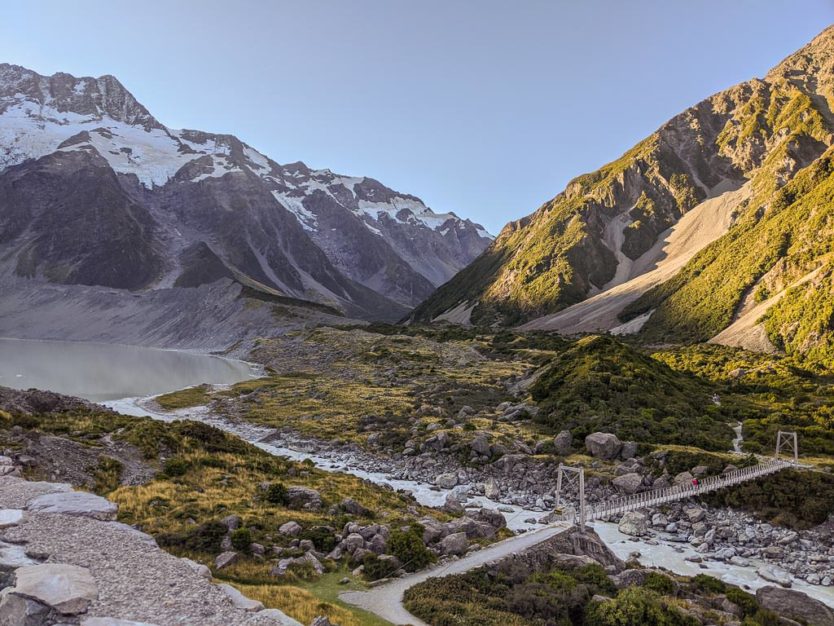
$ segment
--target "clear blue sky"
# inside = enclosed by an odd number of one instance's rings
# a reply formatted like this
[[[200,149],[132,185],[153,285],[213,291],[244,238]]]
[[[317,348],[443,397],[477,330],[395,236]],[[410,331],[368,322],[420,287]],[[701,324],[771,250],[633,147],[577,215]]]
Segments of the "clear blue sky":
[[[613,159],[673,115],[718,90],[763,73],[834,21],[834,0],[414,0],[133,1],[47,1],[5,2],[0,12],[0,59],[46,73],[64,71],[77,75],[115,74],[159,120],[171,127],[233,133],[281,163],[300,160],[341,173],[371,176],[396,189],[421,196],[435,211],[451,210],[481,222],[494,234],[508,221],[529,213],[562,189],[569,179]]]

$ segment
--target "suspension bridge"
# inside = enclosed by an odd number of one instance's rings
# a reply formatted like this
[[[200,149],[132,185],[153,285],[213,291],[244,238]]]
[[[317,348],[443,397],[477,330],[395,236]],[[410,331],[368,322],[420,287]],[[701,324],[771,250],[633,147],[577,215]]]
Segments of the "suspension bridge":
[[[798,466],[798,444],[796,432],[778,431],[775,454],[772,458],[758,457],[759,462],[751,466],[729,470],[719,475],[694,480],[685,484],[675,485],[611,499],[596,504],[588,504],[585,497],[584,478],[584,468],[560,464],[557,478],[556,505],[558,509],[562,494],[563,485],[574,484],[578,487],[579,503],[579,511],[567,506],[567,517],[582,528],[590,521],[612,517],[627,512],[694,497],[753,480],[776,473],[784,469]],[[788,461],[783,458],[783,454],[788,454]]]

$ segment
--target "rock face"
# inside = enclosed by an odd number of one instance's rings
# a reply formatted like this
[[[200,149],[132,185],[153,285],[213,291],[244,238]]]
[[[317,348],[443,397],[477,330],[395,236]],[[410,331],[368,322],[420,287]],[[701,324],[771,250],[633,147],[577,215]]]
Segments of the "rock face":
[[[761,606],[777,613],[795,620],[801,620],[805,623],[817,626],[834,626],[834,610],[821,602],[801,592],[772,586],[761,587],[756,592],[756,597]]]
[[[492,239],[481,227],[452,213],[435,213],[414,196],[397,192],[370,178],[341,176],[326,170],[312,170],[302,163],[280,165],[232,136],[170,129],[158,122],[113,76],[76,78],[65,73],[47,77],[17,66],[0,63],[0,202],[5,210],[0,225],[0,253],[4,268],[21,279],[132,290],[173,288],[189,290],[221,280],[235,281],[266,296],[308,300],[335,307],[349,316],[395,320],[478,255]]]
[[[585,445],[588,452],[591,456],[602,459],[608,460],[616,458],[619,454],[622,448],[622,443],[614,434],[597,432],[587,436],[585,440]]]

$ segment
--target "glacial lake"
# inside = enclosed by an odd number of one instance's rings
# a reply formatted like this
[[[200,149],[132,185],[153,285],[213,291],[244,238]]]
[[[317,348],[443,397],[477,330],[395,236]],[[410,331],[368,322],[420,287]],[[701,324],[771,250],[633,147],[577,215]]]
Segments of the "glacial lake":
[[[37,388],[80,397],[99,402],[128,397],[156,395],[203,383],[230,384],[256,377],[258,372],[249,364],[242,361],[193,352],[99,343],[28,340],[0,338],[0,385],[20,389]]]

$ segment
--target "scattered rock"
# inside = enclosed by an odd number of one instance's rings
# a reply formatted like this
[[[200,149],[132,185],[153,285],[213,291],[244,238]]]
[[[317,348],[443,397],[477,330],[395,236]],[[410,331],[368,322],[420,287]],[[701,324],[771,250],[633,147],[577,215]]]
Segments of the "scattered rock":
[[[776,583],[784,587],[790,587],[792,583],[792,577],[790,573],[779,567],[772,565],[763,565],[757,569],[757,574],[765,580]]]
[[[294,486],[287,489],[287,503],[289,508],[298,509],[316,510],[321,509],[322,505],[321,497],[318,491],[305,487]]]
[[[233,551],[227,551],[218,555],[215,559],[215,568],[220,570],[233,564],[237,562],[239,558],[238,553]]]
[[[440,545],[442,553],[448,555],[460,555],[465,553],[468,546],[468,540],[465,532],[457,532],[449,535],[440,541]]]
[[[585,446],[591,456],[606,460],[615,459],[622,449],[622,443],[614,434],[608,433],[596,432],[587,436],[585,440]]]
[[[566,456],[570,454],[572,446],[572,434],[567,430],[562,430],[554,439],[554,450],[557,455],[562,456]]]
[[[647,517],[642,513],[635,511],[629,511],[623,515],[618,525],[619,531],[626,535],[635,536],[642,536],[646,534],[648,530]]]
[[[641,475],[635,472],[631,472],[617,477],[613,479],[612,484],[625,494],[632,494],[636,493],[642,484],[643,478]]]
[[[374,514],[372,511],[351,498],[345,498],[340,504],[340,508],[345,512],[349,514],[364,517],[370,517]]]
[[[435,485],[443,489],[450,489],[455,487],[458,483],[458,477],[456,473],[445,473],[437,475],[434,481]]]
[[[295,521],[290,521],[281,525],[278,530],[279,533],[286,536],[295,537],[299,535],[303,531],[302,526]]]

